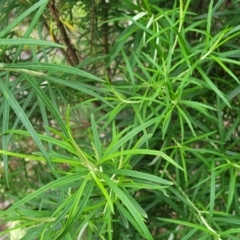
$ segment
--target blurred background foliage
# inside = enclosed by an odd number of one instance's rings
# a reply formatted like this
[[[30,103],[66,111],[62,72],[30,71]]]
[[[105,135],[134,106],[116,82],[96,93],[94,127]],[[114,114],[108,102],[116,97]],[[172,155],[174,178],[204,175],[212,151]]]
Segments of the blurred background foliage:
[[[21,233],[10,231],[15,228],[25,230],[20,239],[220,239],[240,239],[239,180],[239,120],[239,60],[240,56],[239,43],[239,0],[181,0],[177,1],[153,0],[95,0],[83,1],[39,0],[6,1],[0,0],[0,45],[1,107],[0,111],[2,131],[2,167],[0,171],[0,200],[7,205],[0,213],[2,217],[2,235],[11,232],[11,238]]]

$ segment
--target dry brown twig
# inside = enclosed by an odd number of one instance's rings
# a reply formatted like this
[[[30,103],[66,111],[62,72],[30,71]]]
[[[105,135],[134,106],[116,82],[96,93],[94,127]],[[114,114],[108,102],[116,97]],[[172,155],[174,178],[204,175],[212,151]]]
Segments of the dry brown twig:
[[[62,50],[62,52],[67,61],[70,65],[75,66],[79,64],[80,60],[78,56],[77,51],[69,39],[69,38],[64,25],[61,21],[59,12],[55,4],[55,2],[54,0],[50,0],[48,4],[49,11],[50,11],[56,23],[56,24],[61,36],[61,38],[64,44],[67,48],[67,50]],[[60,41],[56,36],[55,34],[52,34],[55,42],[60,43]]]

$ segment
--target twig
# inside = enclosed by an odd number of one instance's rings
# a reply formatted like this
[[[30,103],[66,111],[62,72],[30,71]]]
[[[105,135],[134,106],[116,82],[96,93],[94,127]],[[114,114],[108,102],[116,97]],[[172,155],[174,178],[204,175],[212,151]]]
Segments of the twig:
[[[108,20],[109,8],[109,3],[108,3],[104,0],[101,1],[103,15],[102,20],[103,23],[102,28],[102,37],[103,51],[104,55],[108,55],[109,51],[109,44],[108,39],[109,31],[108,27],[109,29],[108,23],[106,21]],[[112,78],[111,70],[109,66],[107,69],[107,71],[108,79],[111,80]]]
[[[63,41],[67,48],[66,54],[65,56],[70,65],[74,66],[78,64],[79,64],[79,59],[76,50],[72,44],[71,43],[66,32],[65,28],[63,24],[60,20],[59,12],[55,4],[55,2],[54,0],[50,0],[50,1],[48,4],[49,9],[54,19],[59,30]]]

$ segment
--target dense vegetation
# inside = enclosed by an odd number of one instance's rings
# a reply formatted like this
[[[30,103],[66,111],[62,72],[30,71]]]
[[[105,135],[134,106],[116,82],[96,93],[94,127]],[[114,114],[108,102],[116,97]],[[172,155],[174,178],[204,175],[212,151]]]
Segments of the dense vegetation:
[[[156,0],[66,0],[38,0],[4,1],[0,2],[0,95],[1,153],[2,167],[0,171],[0,201],[10,204],[0,211],[1,236],[18,239],[130,239],[177,239],[181,240],[194,239],[240,239],[239,177],[240,141],[240,110],[239,105],[240,25],[239,10],[240,4],[238,0],[178,0],[174,1]]]

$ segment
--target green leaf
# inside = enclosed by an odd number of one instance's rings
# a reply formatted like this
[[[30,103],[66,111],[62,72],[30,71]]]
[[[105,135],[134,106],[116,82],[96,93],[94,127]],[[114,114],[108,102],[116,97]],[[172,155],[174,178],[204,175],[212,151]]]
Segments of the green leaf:
[[[7,38],[8,39],[0,39],[0,44],[1,46],[8,45],[6,46],[17,45],[30,45],[45,46],[61,48],[64,48],[65,46],[52,42],[42,40],[34,39],[25,38],[11,39],[11,40]],[[3,65],[0,66],[3,67]]]
[[[93,113],[91,116],[91,123],[93,135],[93,139],[94,145],[96,149],[96,154],[97,159],[100,159],[102,157],[102,153],[101,144],[99,137],[99,134],[97,130],[97,127]]]
[[[17,17],[8,25],[1,31],[0,32],[0,39],[4,37],[7,34],[22,21],[29,15],[38,8],[43,5],[46,5],[48,2],[48,0],[39,0],[38,2],[34,4],[30,7],[27,10]],[[10,42],[12,41],[7,40]],[[10,39],[13,40],[15,39]]]
[[[146,225],[145,225],[143,217],[141,216],[139,212],[132,203],[129,199],[119,187],[106,175],[104,173],[98,172],[98,175],[101,176],[101,177],[111,189],[111,190],[115,192],[115,193],[126,207],[127,208],[129,212],[138,224],[144,234],[147,239],[153,239]]]
[[[22,74],[28,83],[34,90],[36,94],[39,98],[50,111],[53,116],[59,125],[61,129],[67,138],[68,136],[68,132],[64,123],[62,119],[62,118],[59,113],[55,107],[47,97],[46,95],[41,88],[37,83],[35,79],[30,77],[23,73]]]
[[[51,182],[38,189],[30,194],[24,198],[18,201],[6,210],[7,212],[11,212],[12,210],[16,209],[22,205],[39,196],[48,190],[52,190],[55,188],[61,188],[66,186],[75,182],[78,182],[80,178],[84,175],[88,173],[88,171],[83,171],[85,172],[80,172],[76,173],[66,176],[62,177]]]
[[[98,177],[100,175],[102,177],[99,171],[97,174],[97,176],[94,171],[92,171],[90,172],[92,177],[101,191],[105,197],[109,207],[111,209],[112,213],[114,213],[114,209],[112,200],[106,189]]]
[[[39,71],[47,71],[50,73],[63,73],[75,75],[82,77],[99,82],[104,82],[102,79],[87,72],[81,70],[76,67],[67,66],[60,64],[45,63],[33,62],[35,63],[29,62],[9,64],[1,64],[2,69],[6,69],[14,71],[18,70],[21,71],[25,71],[27,74],[26,70],[33,70],[40,73],[41,74]],[[47,75],[42,73],[43,76],[45,75]]]
[[[88,186],[87,183],[89,180],[89,174],[88,174],[81,185],[81,186],[75,195],[76,195],[74,201],[71,206],[71,207],[67,220],[60,233],[55,239],[57,240],[60,239],[67,234],[70,228],[74,223],[74,222],[78,221],[79,216],[81,216],[82,212],[83,212],[85,207],[88,203],[90,196],[91,196],[94,185],[92,181]],[[86,187],[87,185],[87,189]],[[81,199],[82,197],[82,201]]]
[[[172,185],[173,183],[167,180],[161,178],[154,175],[137,171],[133,170],[117,169],[113,169],[115,170],[108,170],[104,171],[105,173],[114,174],[118,175],[131,177],[134,178],[143,179],[148,181],[151,182],[160,183],[158,184]]]
[[[44,147],[35,130],[25,113],[17,101],[12,94],[8,88],[1,79],[0,82],[0,89],[2,92],[6,100],[9,104],[16,114],[17,118],[19,118],[24,125],[35,142],[43,154],[47,161],[50,167],[53,169],[53,166]]]
[[[219,240],[221,239],[219,235],[218,234],[213,232],[207,228],[200,225],[185,221],[183,221],[175,219],[157,218],[161,221],[162,221],[174,224],[181,225],[196,229],[200,230],[205,233],[207,233],[213,236],[218,238]]]
[[[214,84],[209,78],[203,70],[198,67],[197,68],[199,72],[206,81],[210,87],[223,101],[230,109],[231,107],[227,99],[223,94]]]

